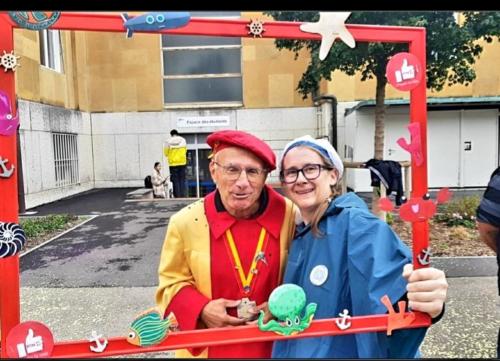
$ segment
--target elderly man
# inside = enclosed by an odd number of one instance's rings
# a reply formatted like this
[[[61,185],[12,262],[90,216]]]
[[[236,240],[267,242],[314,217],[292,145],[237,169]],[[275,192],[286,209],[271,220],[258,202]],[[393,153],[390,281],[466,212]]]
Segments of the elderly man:
[[[241,131],[226,130],[212,133],[206,140],[213,150],[209,171],[218,188],[204,198],[184,208],[170,219],[159,265],[159,285],[156,296],[157,303],[166,314],[173,311],[177,318],[181,330],[242,325],[253,318],[264,305],[273,289],[280,285],[289,243],[293,235],[295,224],[295,208],[291,202],[265,184],[268,173],[276,168],[274,152],[267,144],[250,134]],[[272,342],[260,342],[222,346],[176,351],[176,357],[189,357],[196,356],[214,358],[266,358],[271,356]]]

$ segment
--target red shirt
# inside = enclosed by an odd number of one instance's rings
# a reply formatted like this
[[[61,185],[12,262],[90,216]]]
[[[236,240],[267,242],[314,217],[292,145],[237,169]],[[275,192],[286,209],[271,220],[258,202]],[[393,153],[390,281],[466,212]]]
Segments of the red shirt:
[[[233,217],[222,208],[220,200],[216,200],[216,191],[207,195],[204,202],[207,219],[210,226],[211,278],[212,299],[224,298],[231,300],[238,300],[246,296],[258,305],[267,301],[271,291],[279,285],[280,253],[280,243],[279,238],[285,211],[285,202],[281,195],[266,185],[267,197],[261,197],[263,211],[253,219],[238,220]],[[166,310],[166,315],[172,310],[177,318],[181,330],[191,330],[196,328],[196,323],[202,309],[210,300],[201,294],[193,287],[184,287],[177,293]],[[272,342],[236,344],[224,346],[209,347],[208,358],[269,358],[271,354]],[[235,267],[235,262],[226,238],[226,230],[230,228],[243,269],[243,273],[247,276],[256,251],[257,244],[262,227],[266,230],[263,247],[266,262],[260,261],[256,263],[257,273],[253,275],[249,294],[244,293],[238,271]],[[228,309],[228,314],[236,317],[236,308]],[[195,355],[203,349],[195,349]]]

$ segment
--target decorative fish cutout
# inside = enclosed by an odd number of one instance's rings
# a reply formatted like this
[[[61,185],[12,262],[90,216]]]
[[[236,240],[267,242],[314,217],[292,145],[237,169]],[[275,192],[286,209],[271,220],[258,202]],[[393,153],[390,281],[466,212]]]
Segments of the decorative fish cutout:
[[[163,318],[160,312],[154,307],[143,312],[137,316],[130,326],[127,341],[132,344],[138,346],[149,346],[159,344],[167,337],[169,330],[174,331],[178,329],[178,323],[176,317],[172,312],[165,318]]]
[[[164,29],[169,29],[178,28],[186,25],[190,19],[190,12],[152,12],[130,18],[126,12],[121,15],[124,22],[123,26],[127,30],[126,37],[128,38],[132,37],[134,31],[158,31]]]

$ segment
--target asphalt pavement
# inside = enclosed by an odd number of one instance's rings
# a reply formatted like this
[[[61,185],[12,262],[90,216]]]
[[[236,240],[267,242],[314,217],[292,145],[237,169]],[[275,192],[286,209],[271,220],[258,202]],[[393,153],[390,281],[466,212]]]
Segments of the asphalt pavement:
[[[171,215],[196,199],[134,200],[126,195],[134,189],[96,189],[94,190],[30,210],[40,215],[63,213],[96,216],[86,223],[21,257],[20,263],[21,279],[21,321],[36,320],[48,325],[57,341],[81,339],[86,339],[94,330],[109,337],[124,336],[135,315],[154,305],[154,293],[157,283],[157,267],[167,224]],[[430,328],[421,349],[423,358],[495,358],[496,339],[499,327],[498,292],[496,285],[496,263],[494,257],[464,257],[447,259],[435,257],[432,263],[446,272],[450,286],[445,315],[441,321]],[[169,357],[169,353],[147,354],[146,357]]]

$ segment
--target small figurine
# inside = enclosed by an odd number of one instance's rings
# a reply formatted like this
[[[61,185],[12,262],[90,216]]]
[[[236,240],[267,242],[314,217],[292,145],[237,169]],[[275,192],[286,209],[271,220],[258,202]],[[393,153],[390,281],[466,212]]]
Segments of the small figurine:
[[[169,330],[175,331],[178,327],[178,323],[175,316],[172,312],[164,319],[156,308],[151,308],[138,315],[132,323],[129,330],[127,341],[132,344],[138,346],[149,346],[161,343],[167,336]]]
[[[311,303],[306,306],[306,296],[304,291],[300,286],[293,284],[283,284],[272,291],[270,295],[268,303],[271,314],[279,320],[271,320],[265,325],[263,321],[265,313],[261,310],[258,322],[258,326],[261,331],[272,331],[281,335],[294,335],[308,328],[310,325],[317,307],[317,303]],[[305,306],[305,313],[303,317],[301,316]]]

